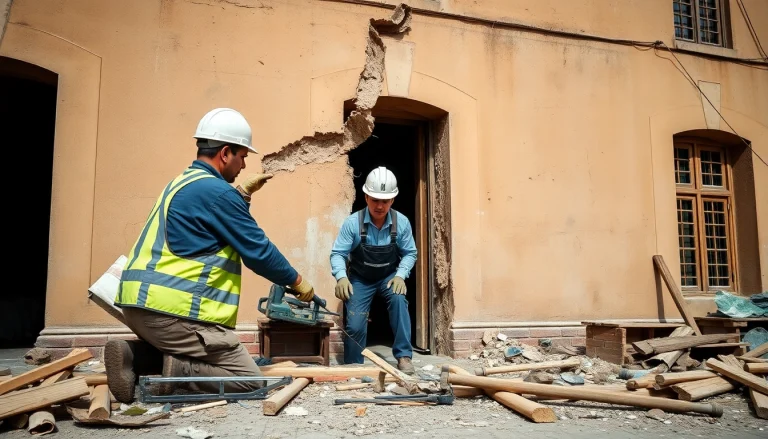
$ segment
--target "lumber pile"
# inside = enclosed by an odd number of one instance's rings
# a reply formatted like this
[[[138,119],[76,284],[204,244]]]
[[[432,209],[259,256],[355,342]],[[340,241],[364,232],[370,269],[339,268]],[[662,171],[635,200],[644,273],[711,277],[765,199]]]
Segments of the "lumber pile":
[[[51,433],[56,431],[55,419],[52,413],[55,407],[63,404],[67,404],[67,411],[77,414],[83,418],[74,417],[76,421],[86,420],[95,423],[110,423],[110,419],[113,399],[107,385],[106,376],[102,374],[84,374],[74,372],[75,367],[93,358],[89,349],[75,349],[65,357],[20,374],[0,381],[0,420],[7,422],[14,428],[20,429],[25,428],[31,433],[37,435]],[[82,403],[87,409],[71,409],[70,404]],[[168,416],[163,414],[145,422]],[[120,425],[119,421],[112,424]]]

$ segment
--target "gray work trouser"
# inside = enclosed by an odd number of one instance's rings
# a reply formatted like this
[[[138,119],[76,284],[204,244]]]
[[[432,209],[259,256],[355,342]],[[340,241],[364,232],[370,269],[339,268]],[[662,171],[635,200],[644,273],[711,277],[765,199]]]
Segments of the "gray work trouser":
[[[261,376],[260,370],[246,349],[239,341],[236,334],[220,325],[190,320],[134,307],[124,307],[122,310],[128,327],[139,337],[165,354],[172,355],[178,364],[173,371],[173,376],[208,377]],[[240,383],[236,382],[225,385],[225,392],[245,392],[261,387],[263,382],[252,381]],[[187,387],[191,390],[198,390],[208,392],[218,392],[218,383],[195,383]]]

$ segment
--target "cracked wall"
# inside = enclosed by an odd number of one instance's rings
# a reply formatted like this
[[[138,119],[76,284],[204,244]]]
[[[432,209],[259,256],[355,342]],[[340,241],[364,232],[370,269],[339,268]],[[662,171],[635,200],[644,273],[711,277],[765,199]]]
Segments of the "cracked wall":
[[[283,147],[277,152],[265,155],[262,161],[263,171],[268,173],[291,172],[298,166],[314,163],[327,163],[335,161],[364,142],[373,133],[374,121],[372,111],[381,92],[384,78],[384,61],[386,49],[380,35],[397,35],[405,33],[410,29],[411,15],[411,7],[401,3],[394,11],[389,19],[370,19],[367,41],[365,65],[360,75],[354,102],[355,108],[344,122],[341,130],[337,132],[317,133],[312,136],[306,136],[299,140]]]

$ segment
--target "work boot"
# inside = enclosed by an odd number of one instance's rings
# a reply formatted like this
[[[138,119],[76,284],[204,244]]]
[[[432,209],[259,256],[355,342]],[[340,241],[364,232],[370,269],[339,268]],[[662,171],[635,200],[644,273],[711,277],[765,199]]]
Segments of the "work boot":
[[[126,403],[132,402],[135,392],[136,378],[140,375],[153,375],[161,373],[162,361],[162,354],[153,346],[142,340],[111,340],[105,345],[104,356],[105,365],[110,389],[118,401]]]
[[[127,340],[111,340],[106,343],[104,350],[104,359],[108,384],[109,389],[118,401],[124,403],[130,403],[134,400],[136,377],[133,366],[134,356],[133,346]]]
[[[177,357],[167,354],[163,354],[162,375],[163,378],[172,377],[180,377],[189,376],[190,367],[188,363]],[[182,386],[178,383],[160,383],[158,386],[158,395],[170,395],[174,393],[176,389],[185,387],[187,386]],[[184,367],[185,363],[187,366],[187,370],[185,374]]]
[[[411,358],[407,357],[401,357],[397,359],[398,363],[397,365],[398,369],[404,373],[409,374],[414,374],[415,372],[414,366],[412,364]]]

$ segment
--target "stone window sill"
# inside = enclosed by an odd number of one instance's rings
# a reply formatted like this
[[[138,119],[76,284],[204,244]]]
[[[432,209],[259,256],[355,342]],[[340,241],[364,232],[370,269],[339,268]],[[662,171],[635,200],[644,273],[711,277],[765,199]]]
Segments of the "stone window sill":
[[[694,43],[678,40],[674,40],[674,45],[676,49],[692,52],[736,59],[739,59],[738,52],[734,49],[703,44]]]

